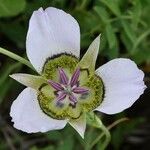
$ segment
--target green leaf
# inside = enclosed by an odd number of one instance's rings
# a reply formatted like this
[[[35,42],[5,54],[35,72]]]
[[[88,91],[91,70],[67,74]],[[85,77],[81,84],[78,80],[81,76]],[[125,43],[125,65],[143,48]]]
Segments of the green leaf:
[[[15,70],[20,69],[21,65],[20,63],[17,63],[10,65],[10,63],[6,64],[5,66],[3,66],[1,75],[0,76],[0,86],[4,84],[8,78],[9,74],[13,72]]]
[[[11,80],[10,81],[9,74],[12,73],[14,71],[19,71],[21,68],[22,64],[18,63],[14,63],[14,64],[11,62],[7,62],[6,64],[2,66],[1,70],[0,83],[0,103],[2,103],[5,97],[13,85],[14,82]],[[12,63],[11,65],[9,64]]]
[[[122,25],[125,32],[125,33],[131,42],[134,43],[135,39],[136,41],[136,36],[134,31],[132,27],[131,26],[128,21],[122,20],[121,21]]]
[[[128,51],[129,52],[130,52],[133,46],[133,43],[130,41],[128,37],[125,33],[125,32],[124,30],[121,34],[121,39],[125,47]]]
[[[132,55],[137,52],[138,47],[144,40],[146,38],[150,35],[150,29],[147,30],[139,36],[135,42],[134,43],[131,53]]]
[[[58,141],[62,139],[63,138],[61,133],[58,131],[51,131],[46,133],[47,138],[51,141]]]
[[[134,54],[132,57],[133,60],[138,64],[140,64],[146,61],[148,63],[150,63],[150,54],[149,49],[145,49],[141,50],[142,49],[139,50],[135,53]]]
[[[137,28],[138,23],[140,22],[140,18],[142,13],[142,8],[140,0],[134,0],[133,2],[134,4],[132,12],[132,16],[133,20],[132,18],[133,26],[135,28]]]
[[[62,141],[57,149],[58,150],[72,150],[74,146],[74,140],[72,136],[72,135],[65,137],[63,141]],[[68,134],[69,134],[69,133],[68,132]]]
[[[103,22],[104,23],[106,24],[107,23],[109,19],[109,15],[105,8],[100,6],[95,6],[94,9],[95,13],[96,12]]]
[[[116,58],[120,55],[119,54],[118,48],[113,48],[115,47],[112,48],[107,50],[106,55],[108,56],[109,60]]]
[[[51,5],[49,0],[33,0],[35,1],[30,1],[26,3],[25,14],[26,16],[30,17],[33,12],[33,11],[37,10],[41,7],[46,8],[50,6],[56,5],[57,7],[58,8],[62,8],[60,6],[62,2],[63,2],[65,1],[60,2],[62,1],[57,2],[59,1],[51,1],[52,4]]]
[[[16,43],[16,44],[19,48],[24,49],[25,45],[26,33],[26,27],[19,22],[17,21],[15,22],[10,22],[12,23],[8,22],[0,22],[0,29],[2,33],[3,31],[3,35],[4,34],[11,40]]]
[[[112,27],[109,23],[106,27],[106,35],[108,40],[109,48],[112,49],[116,44],[116,36]]]
[[[106,35],[102,33],[101,37],[101,41],[99,53],[102,53],[104,51],[102,50],[106,50],[105,49],[108,44],[107,45],[107,40]]]
[[[82,28],[81,33],[81,45],[82,49],[80,50],[87,48],[91,42],[95,34],[97,35],[98,34],[102,32],[100,32],[102,27],[101,28],[101,24],[99,24],[100,20],[98,16],[97,18],[97,15],[95,15],[94,11],[77,10],[76,10],[72,12],[72,16],[74,16],[79,23],[81,30]]]
[[[107,40],[108,40],[109,48],[107,52],[107,54],[111,60],[112,59],[118,57],[119,52],[118,49],[118,43],[117,38],[113,29],[111,25],[109,24],[108,23],[105,29],[106,31],[105,32]]]
[[[82,30],[82,32],[90,32],[94,27],[98,25],[99,21],[99,17],[98,19],[93,12],[90,12],[82,10],[77,10],[72,13],[72,14],[77,20],[80,24],[80,26]]]
[[[9,79],[9,81],[8,79],[6,83],[8,84],[4,84],[0,86],[0,105],[2,103],[5,97],[8,93],[10,89],[10,87],[13,87],[13,81]]]
[[[119,6],[116,0],[100,0],[100,2],[101,2],[109,8],[115,15],[119,17],[121,14],[121,10],[120,12]]]
[[[130,122],[123,124],[120,125],[115,128],[112,132],[112,138],[111,142],[115,150],[119,150],[121,149],[121,145],[124,141],[124,136],[132,132],[139,124],[144,123],[144,119],[142,118],[136,118],[132,120],[130,120]]]
[[[23,11],[24,10],[26,5],[26,1],[24,0],[0,0],[0,17],[8,17],[17,15]]]

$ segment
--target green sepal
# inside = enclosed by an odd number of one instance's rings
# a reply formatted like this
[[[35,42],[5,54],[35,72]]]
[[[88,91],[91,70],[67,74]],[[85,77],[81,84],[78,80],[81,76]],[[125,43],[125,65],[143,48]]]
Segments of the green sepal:
[[[100,39],[100,35],[92,42],[87,51],[81,60],[78,64],[78,66],[82,69],[88,69],[89,73],[92,73],[92,75],[95,71],[95,65],[97,57],[99,51]]]
[[[70,119],[68,123],[77,131],[82,138],[84,138],[84,135],[86,127],[86,113],[82,112],[84,113],[77,119]]]
[[[15,73],[17,74],[13,74],[9,76],[14,79],[20,83],[28,87],[30,87],[36,90],[38,90],[38,89],[43,83],[47,83],[47,80],[42,77],[43,76],[38,76],[27,74],[19,73]]]

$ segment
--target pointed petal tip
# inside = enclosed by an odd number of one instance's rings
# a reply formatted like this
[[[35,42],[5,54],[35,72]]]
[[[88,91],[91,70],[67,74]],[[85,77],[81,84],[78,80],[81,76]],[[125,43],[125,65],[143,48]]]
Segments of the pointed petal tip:
[[[101,33],[96,37],[100,39],[102,34]]]
[[[98,47],[100,45],[100,41],[101,35],[100,33],[95,39],[93,42],[95,42],[95,46],[97,44]]]
[[[18,76],[18,74],[16,73],[14,74],[9,75],[9,77],[15,80],[17,80]]]
[[[43,12],[44,11],[43,8],[44,7],[40,7],[38,10],[38,11]]]
[[[95,41],[100,42],[101,36],[102,34],[101,33],[92,41],[94,42]]]
[[[82,138],[83,140],[84,138],[84,136],[86,128],[86,116],[84,113],[81,117],[75,120],[69,120],[68,122],[79,134]]]
[[[85,129],[84,131],[80,131],[82,130],[78,128],[81,128],[76,126],[77,125],[73,126],[75,125],[69,122],[68,123],[75,129],[82,139],[84,139],[85,135]]]
[[[17,74],[10,74],[9,77],[11,77],[11,78],[15,76]]]
[[[14,74],[9,75],[10,79],[11,77],[12,79]]]
[[[83,133],[84,134],[80,134],[81,138],[84,139],[85,134]]]

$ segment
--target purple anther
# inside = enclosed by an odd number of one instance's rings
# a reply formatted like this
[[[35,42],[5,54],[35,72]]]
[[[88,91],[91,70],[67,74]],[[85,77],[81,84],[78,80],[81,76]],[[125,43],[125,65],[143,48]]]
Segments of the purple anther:
[[[65,99],[67,95],[63,92],[60,94],[59,95],[57,98],[57,101],[63,101]]]
[[[70,84],[71,86],[72,87],[77,84],[80,74],[80,69],[78,67],[73,74],[71,78]]]
[[[67,99],[65,100],[69,100],[69,104],[75,108],[76,105],[78,101],[78,96],[76,95],[80,94],[81,95],[80,97],[84,95],[84,94],[88,94],[89,90],[83,87],[80,87],[79,77],[80,75],[80,68],[77,68],[73,74],[70,80],[69,79],[66,74],[64,70],[61,68],[58,69],[58,70],[60,78],[61,79],[57,82],[50,80],[48,80],[48,83],[57,91],[54,91],[54,93],[56,96],[56,102],[57,100],[56,104],[61,107],[62,107],[68,103],[63,103],[63,99],[64,101],[67,96]]]
[[[62,84],[55,82],[51,80],[48,80],[48,82],[56,91],[60,91],[65,89],[60,85]]]
[[[82,87],[77,87],[75,88],[71,91],[77,94],[84,94],[88,92],[89,90]]]
[[[74,104],[78,103],[77,102],[77,98],[72,94],[70,95],[69,96],[69,100]]]
[[[60,81],[63,85],[67,85],[68,83],[68,78],[66,74],[62,68],[59,68]]]

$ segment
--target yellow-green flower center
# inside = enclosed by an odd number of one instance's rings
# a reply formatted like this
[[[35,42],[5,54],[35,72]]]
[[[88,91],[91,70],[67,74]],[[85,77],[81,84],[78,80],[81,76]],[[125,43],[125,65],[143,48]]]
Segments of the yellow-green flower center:
[[[99,77],[94,74],[89,74],[87,69],[84,69],[80,67],[77,67],[79,62],[79,60],[78,59],[74,57],[69,55],[64,54],[47,61],[43,69],[43,71],[42,76],[47,79],[48,83],[43,85],[39,88],[38,97],[39,102],[40,106],[43,111],[43,112],[52,117],[58,119],[74,119],[79,118],[82,113],[91,111],[93,110],[100,105],[103,95],[103,85],[102,81]]]

